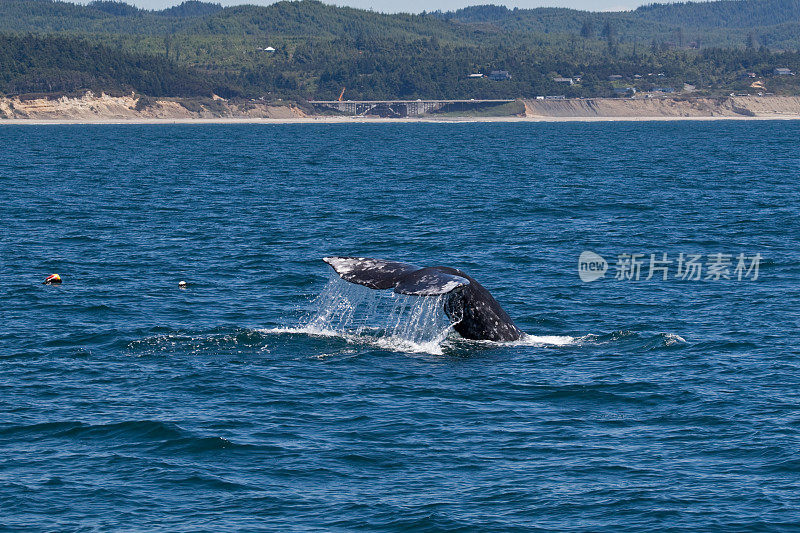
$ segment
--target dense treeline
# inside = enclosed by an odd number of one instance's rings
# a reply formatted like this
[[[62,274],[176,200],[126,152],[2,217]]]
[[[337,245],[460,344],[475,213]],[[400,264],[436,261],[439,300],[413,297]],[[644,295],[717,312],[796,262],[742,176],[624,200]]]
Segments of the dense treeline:
[[[563,95],[575,97],[612,96],[615,88],[629,86],[646,91],[656,88],[673,88],[679,93],[687,83],[695,86],[700,94],[724,94],[731,91],[758,91],[750,88],[750,73],[765,79],[777,89],[785,87],[772,74],[777,65],[800,71],[800,54],[793,52],[773,53],[765,49],[706,49],[700,52],[661,50],[612,55],[587,51],[554,52],[546,49],[535,50],[514,46],[477,48],[443,44],[430,40],[397,43],[389,40],[378,40],[358,49],[352,40],[343,39],[329,43],[299,46],[291,59],[282,59],[261,67],[245,69],[237,81],[241,86],[268,89],[278,95],[290,95],[295,98],[335,99],[344,87],[348,99],[415,98],[507,98]],[[510,80],[494,81],[486,78],[470,79],[466,74],[474,72],[486,73],[496,69],[506,70],[513,74]],[[582,82],[571,85],[554,81],[556,77],[580,77]],[[620,81],[609,81],[611,75],[622,76]]]
[[[539,24],[543,30],[556,31],[575,28],[575,23],[616,21],[649,21],[676,26],[711,29],[723,27],[753,29],[760,26],[767,26],[800,21],[800,3],[795,0],[719,0],[706,2],[692,2],[646,5],[629,12],[587,12],[563,8],[510,9],[504,6],[488,5],[469,6],[452,12],[436,12],[435,15],[441,18],[467,23],[497,23],[507,25],[516,22],[520,24]]]
[[[513,9],[491,5],[473,6],[446,13],[434,12],[433,16],[449,21],[480,27],[487,31],[494,29],[512,32],[516,35],[534,33],[607,37],[607,32],[612,33],[621,42],[649,42],[653,39],[682,47],[693,42],[700,46],[744,46],[749,35],[754,34],[759,41],[775,48],[788,49],[800,49],[800,3],[796,0],[723,0],[702,3],[655,4],[644,6],[630,12],[588,12],[559,8]]]
[[[652,4],[638,8],[633,14],[638,17],[678,26],[697,28],[715,28],[720,27],[753,29],[787,23],[798,23],[800,19],[800,3],[796,0],[722,0],[713,2],[696,2],[665,4]]]
[[[7,94],[38,93],[69,93],[81,90],[88,90],[112,92],[127,92],[134,91],[153,96],[209,96],[213,93],[232,93],[224,83],[216,83],[213,77],[202,75],[194,70],[159,57],[133,54],[72,38],[54,36],[42,37],[29,36],[0,36],[0,92]]]
[[[98,1],[83,5],[50,0],[1,0],[0,32],[65,32],[96,35],[107,33],[135,35],[147,35],[171,33],[198,36],[251,36],[263,39],[281,36],[296,39],[345,36],[356,33],[406,39],[435,36],[446,40],[467,42],[476,34],[472,29],[427,16],[403,14],[388,15],[374,12],[324,4],[315,0],[299,1],[283,1],[267,6],[240,5],[222,9],[219,5],[190,1],[162,11],[146,11],[121,2]]]
[[[800,3],[796,0],[732,0],[679,4],[655,4],[627,12],[589,12],[560,8],[512,9],[494,5],[474,6],[447,13],[437,12],[423,15],[387,14],[323,4],[314,0],[278,2],[268,6],[247,5],[223,8],[218,4],[194,0],[160,11],[143,10],[118,1],[100,0],[83,5],[51,0],[1,0],[0,31],[21,32],[64,32],[90,34],[162,35],[166,33],[208,37],[217,36],[303,40],[322,37],[337,38],[359,34],[410,40],[433,37],[455,44],[473,44],[511,42],[532,45],[568,39],[575,36],[603,41],[605,31],[612,32],[620,42],[648,43],[654,40],[678,44],[694,42],[707,46],[744,46],[750,33],[773,49],[800,49]]]
[[[680,4],[656,4],[642,7],[634,11],[602,13],[559,8],[515,9],[491,5],[467,7],[456,11],[430,13],[435,17],[488,31],[507,31],[517,36],[534,34],[559,35],[563,39],[573,36],[607,38],[609,33],[620,42],[626,43],[659,41],[679,48],[693,43],[697,46],[717,46],[744,47],[749,36],[754,35],[759,42],[778,49],[800,49],[800,3],[795,0],[722,0],[724,1]]]

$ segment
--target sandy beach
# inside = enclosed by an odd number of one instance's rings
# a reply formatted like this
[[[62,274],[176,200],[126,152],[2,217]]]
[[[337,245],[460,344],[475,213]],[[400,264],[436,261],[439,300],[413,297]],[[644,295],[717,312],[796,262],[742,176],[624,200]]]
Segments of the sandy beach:
[[[287,119],[252,118],[229,118],[147,119],[138,118],[126,119],[14,119],[0,120],[0,125],[119,125],[123,124],[140,125],[158,125],[173,124],[196,125],[227,124],[359,124],[394,123],[398,124],[421,123],[433,123],[437,124],[456,123],[549,123],[572,122],[644,122],[659,121],[663,122],[676,121],[755,121],[776,120],[781,121],[800,120],[800,114],[749,117],[723,116],[679,116],[627,117],[623,116],[609,117],[471,117],[449,118],[391,118],[369,117],[311,117]]]

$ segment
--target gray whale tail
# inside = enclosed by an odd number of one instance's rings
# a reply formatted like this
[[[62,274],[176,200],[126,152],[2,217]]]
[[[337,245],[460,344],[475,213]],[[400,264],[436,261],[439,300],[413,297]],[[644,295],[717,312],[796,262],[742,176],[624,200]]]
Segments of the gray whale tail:
[[[444,305],[444,311],[453,324],[453,328],[464,338],[476,340],[515,341],[520,339],[523,333],[487,290],[475,280],[460,270],[445,266],[422,267],[400,262],[358,257],[326,257],[322,259],[331,266],[343,280],[377,290],[391,289],[400,294],[423,296],[447,295]]]

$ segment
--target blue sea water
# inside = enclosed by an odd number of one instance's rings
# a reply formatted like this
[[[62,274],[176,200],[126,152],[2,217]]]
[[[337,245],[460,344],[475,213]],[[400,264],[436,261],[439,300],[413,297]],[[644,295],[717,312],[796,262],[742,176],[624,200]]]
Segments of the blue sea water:
[[[800,527],[800,155],[798,122],[648,122],[643,123],[483,124],[3,126],[0,135],[0,526],[4,530],[379,531],[719,531],[786,530]],[[337,281],[321,258],[336,253],[457,266],[484,284],[530,337],[511,344],[464,341],[430,312],[391,296]],[[606,276],[587,284],[578,277],[578,256],[589,249],[608,260]],[[701,280],[679,279],[679,255],[700,255]],[[706,279],[714,254],[730,254],[729,279]],[[614,278],[625,271],[625,254],[643,254],[640,280]],[[667,280],[648,276],[650,253],[670,261]],[[740,253],[750,267],[759,253],[759,273],[736,271]],[[43,286],[43,278],[57,271],[64,280],[61,286]]]

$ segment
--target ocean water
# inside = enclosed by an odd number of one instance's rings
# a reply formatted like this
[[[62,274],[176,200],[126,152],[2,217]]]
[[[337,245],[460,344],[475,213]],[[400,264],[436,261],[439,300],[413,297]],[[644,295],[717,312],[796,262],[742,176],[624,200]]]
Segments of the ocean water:
[[[734,531],[795,529],[800,523],[800,158],[798,122],[647,122],[643,123],[483,124],[3,126],[0,130],[0,526],[4,530],[379,531]],[[528,336],[513,344],[458,339],[432,298],[399,297],[342,282],[320,258],[327,255],[356,255],[462,268],[488,288]],[[606,276],[588,283],[579,276],[578,257],[589,250],[607,260]],[[64,278],[61,286],[41,285],[55,271]]]

